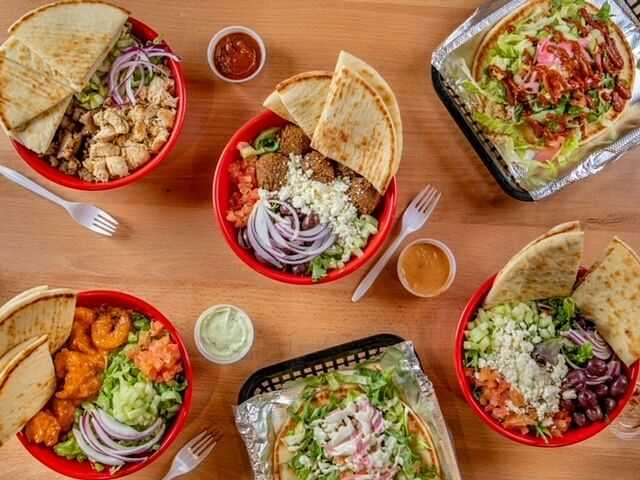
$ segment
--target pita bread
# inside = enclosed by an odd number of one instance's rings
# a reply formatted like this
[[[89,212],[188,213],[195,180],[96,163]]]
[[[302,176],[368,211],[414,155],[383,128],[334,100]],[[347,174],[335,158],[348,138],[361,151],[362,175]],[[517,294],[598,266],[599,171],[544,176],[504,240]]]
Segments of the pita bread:
[[[10,438],[23,428],[29,420],[45,406],[55,391],[56,385],[56,380],[52,358],[50,354],[47,334],[26,340],[6,353],[0,360],[0,446],[7,442]]]
[[[296,75],[284,81],[277,85],[276,90],[280,98],[282,103],[292,118],[292,122],[299,126],[309,137],[313,136],[315,130],[320,118],[327,97],[333,73],[325,71],[312,71]]]
[[[341,51],[339,55],[336,67],[336,72],[344,66],[349,68],[359,75],[372,87],[377,91],[388,109],[395,127],[397,135],[397,149],[396,158],[398,162],[401,160],[403,148],[403,126],[399,106],[394,93],[390,86],[376,70],[368,64],[362,60],[345,51]],[[397,171],[399,164],[392,167]]]
[[[640,358],[640,258],[628,245],[616,237],[608,245],[604,258],[595,265],[573,294],[576,304],[583,314],[595,322],[598,330],[620,358],[628,366]]]
[[[269,110],[275,113],[282,118],[294,124],[294,120],[282,102],[281,98],[277,91],[273,91],[265,100],[262,105]]]
[[[63,346],[70,334],[73,322],[76,302],[76,295],[73,290],[65,289],[39,289],[27,295],[22,295],[11,301],[0,310],[0,355],[4,354],[11,348],[27,339],[45,334],[49,335],[49,344],[52,354]]]
[[[584,249],[584,233],[579,222],[569,222],[555,227],[529,244],[511,259],[497,275],[492,288],[486,298],[485,305],[490,306],[515,301],[526,301],[543,299],[553,297],[565,297],[570,295],[576,280]]]
[[[379,193],[384,194],[399,165],[398,152],[398,136],[390,113],[379,93],[360,76],[348,67],[343,67],[333,76],[325,106],[312,139],[312,147],[324,155],[343,164],[364,177],[374,186]]]
[[[38,8],[24,15],[9,28],[9,33],[22,42],[52,68],[61,74],[74,90],[80,92],[111,49],[117,39],[122,28],[128,18],[129,12],[121,8],[102,2],[89,0],[85,1],[72,1],[55,2]]]
[[[298,478],[294,471],[288,467],[288,463],[292,458],[294,454],[290,452],[284,440],[285,436],[296,428],[297,421],[291,417],[284,425],[278,434],[276,438],[273,455],[273,472],[274,480],[297,480]],[[408,411],[408,429],[429,447],[421,451],[421,459],[426,466],[434,465],[439,475],[441,470],[440,462],[436,452],[436,447],[429,429],[416,413],[407,405],[401,401]],[[340,399],[346,398],[349,393],[361,389],[356,385],[351,384],[341,385],[338,391],[319,390],[315,398],[316,405],[320,406],[327,403],[330,397],[329,393]]]
[[[37,116],[18,129],[9,131],[10,136],[29,149],[39,154],[44,154],[48,149],[64,116],[73,96],[70,96],[51,109]]]
[[[13,60],[13,52],[4,46],[0,50],[0,122],[6,131],[16,129],[30,120],[57,105],[70,96],[74,92],[71,88],[56,81],[47,72],[46,67],[41,71],[32,69]]]

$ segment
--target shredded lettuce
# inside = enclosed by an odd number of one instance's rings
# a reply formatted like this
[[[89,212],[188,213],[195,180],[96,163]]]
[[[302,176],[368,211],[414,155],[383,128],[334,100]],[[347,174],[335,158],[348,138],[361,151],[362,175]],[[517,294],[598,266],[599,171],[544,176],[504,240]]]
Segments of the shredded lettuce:
[[[126,351],[122,350],[110,356],[109,363],[104,375],[103,386],[95,403],[118,420],[134,428],[143,429],[149,426],[159,417],[166,419],[173,417],[179,410],[182,400],[181,392],[186,388],[186,381],[181,377],[168,384],[154,383],[147,379],[127,356]]]
[[[557,162],[560,166],[564,166],[570,163],[571,157],[575,151],[579,148],[580,144],[581,135],[578,129],[574,135],[566,139],[561,149],[556,158]]]
[[[54,452],[58,455],[67,459],[81,462],[86,460],[87,458],[83,451],[80,448],[73,434],[69,433],[65,441],[57,443],[54,447]]]
[[[607,0],[602,6],[596,15],[597,18],[605,23],[610,21],[612,15],[611,12],[611,6]]]

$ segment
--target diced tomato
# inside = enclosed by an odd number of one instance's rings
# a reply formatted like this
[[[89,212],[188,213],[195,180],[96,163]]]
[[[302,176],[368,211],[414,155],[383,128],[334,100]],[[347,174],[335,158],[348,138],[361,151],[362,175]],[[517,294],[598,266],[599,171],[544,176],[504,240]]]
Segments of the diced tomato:
[[[165,335],[160,338],[156,338],[149,343],[146,349],[139,348],[129,352],[129,356],[142,373],[146,375],[149,379],[155,382],[168,382],[174,379],[176,375],[182,371],[181,356],[178,345],[172,342],[169,335]]]

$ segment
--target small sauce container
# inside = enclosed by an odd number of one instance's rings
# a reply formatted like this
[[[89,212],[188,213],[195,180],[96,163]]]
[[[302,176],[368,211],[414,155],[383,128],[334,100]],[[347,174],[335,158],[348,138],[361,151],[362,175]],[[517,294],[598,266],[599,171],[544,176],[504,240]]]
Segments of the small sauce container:
[[[262,70],[266,62],[267,53],[266,46],[262,38],[254,30],[241,26],[229,26],[216,33],[209,42],[207,53],[207,59],[211,70],[222,80],[232,83],[244,83],[256,77]]]
[[[398,259],[397,266],[398,277],[406,290],[418,297],[427,298],[435,297],[446,291],[453,283],[456,273],[456,263],[454,255],[444,243],[433,239],[418,239],[406,246],[402,251]]]
[[[240,360],[249,352],[253,345],[255,336],[253,324],[249,316],[241,309],[232,305],[223,304],[210,307],[201,314],[194,327],[194,339],[199,352],[209,361],[220,364],[231,364]]]

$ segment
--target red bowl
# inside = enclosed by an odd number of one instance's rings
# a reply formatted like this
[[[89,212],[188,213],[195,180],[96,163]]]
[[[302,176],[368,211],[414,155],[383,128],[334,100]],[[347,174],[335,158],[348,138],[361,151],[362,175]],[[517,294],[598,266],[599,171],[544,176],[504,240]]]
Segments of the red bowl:
[[[41,157],[18,142],[12,139],[11,142],[19,155],[30,167],[49,180],[63,186],[79,190],[93,191],[114,189],[131,183],[143,177],[156,168],[170,154],[177,142],[183,127],[187,106],[186,83],[181,64],[169,58],[168,63],[175,81],[175,86],[178,102],[175,123],[168,140],[159,152],[144,165],[126,177],[104,182],[87,182],[75,176],[68,175],[51,166]],[[140,39],[146,41],[155,39],[158,35],[155,31],[140,21],[130,17],[128,21],[132,24],[132,32]],[[162,44],[170,51],[172,50],[163,42]]]
[[[224,149],[219,159],[216,169],[213,182],[213,201],[216,218],[222,230],[225,239],[236,255],[246,264],[259,273],[272,279],[289,284],[304,285],[327,283],[340,279],[353,272],[362,266],[378,252],[391,232],[394,222],[397,203],[397,184],[394,176],[386,193],[377,209],[376,214],[379,224],[378,233],[370,238],[362,256],[350,260],[343,268],[331,270],[326,277],[317,282],[313,282],[310,276],[304,276],[281,271],[257,260],[251,251],[245,250],[237,242],[237,230],[232,223],[226,220],[232,186],[228,172],[230,165],[241,158],[236,146],[240,142],[251,142],[262,131],[268,128],[285,126],[288,122],[270,111],[264,111],[254,117],[241,127],[232,137]]]
[[[80,462],[66,459],[55,454],[53,449],[30,442],[22,431],[17,434],[18,439],[34,458],[51,469],[63,475],[74,478],[88,480],[114,479],[124,477],[139,471],[159,458],[165,450],[169,448],[183,429],[191,407],[193,387],[193,370],[186,347],[178,331],[164,315],[151,305],[143,300],[123,292],[103,290],[92,290],[78,293],[77,305],[87,307],[97,307],[105,304],[113,306],[136,310],[154,320],[161,322],[179,348],[182,358],[184,374],[189,384],[183,394],[183,403],[179,412],[171,421],[170,425],[163,437],[159,448],[144,462],[133,464],[127,464],[113,475],[106,469],[100,473],[93,469],[88,461]]]
[[[456,333],[454,353],[454,364],[459,385],[465,399],[474,412],[491,428],[502,435],[512,440],[526,445],[540,447],[560,447],[575,444],[591,438],[603,430],[616,419],[630,400],[633,394],[640,370],[638,362],[628,368],[629,386],[624,396],[619,399],[618,404],[609,417],[609,422],[603,421],[593,423],[588,426],[579,428],[572,427],[560,438],[551,438],[546,441],[531,434],[527,435],[504,428],[490,413],[486,412],[473,395],[471,382],[465,374],[463,360],[463,348],[464,336],[468,323],[474,320],[477,312],[481,307],[494,282],[496,274],[485,281],[469,300],[460,318]]]

